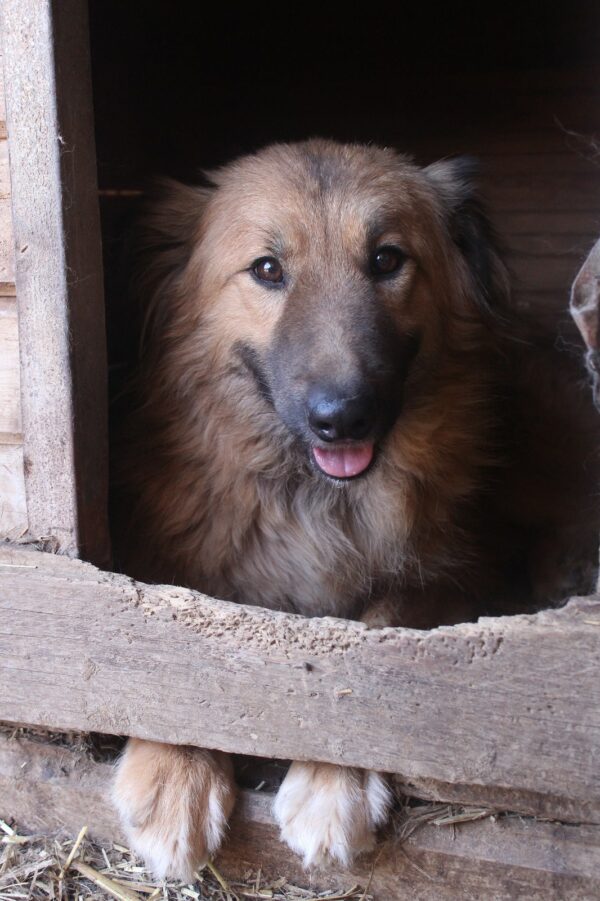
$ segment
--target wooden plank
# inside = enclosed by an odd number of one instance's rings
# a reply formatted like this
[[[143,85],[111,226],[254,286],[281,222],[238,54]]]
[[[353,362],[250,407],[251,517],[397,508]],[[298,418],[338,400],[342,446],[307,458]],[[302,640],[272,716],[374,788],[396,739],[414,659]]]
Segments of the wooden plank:
[[[499,211],[522,212],[539,210],[598,213],[598,191],[600,187],[600,174],[592,179],[586,174],[574,173],[562,175],[537,174],[534,162],[530,174],[499,174],[485,183],[485,195],[492,209]]]
[[[555,291],[563,293],[565,310],[567,306],[570,286],[579,268],[581,256],[553,256],[539,257],[522,252],[513,252],[506,253],[505,258],[511,273],[513,286],[516,291],[534,291],[548,293]]]
[[[409,152],[417,153],[421,161],[426,162],[451,154],[472,154],[485,160],[487,156],[506,156],[519,155],[528,156],[532,162],[547,155],[569,152],[575,156],[579,153],[591,160],[594,156],[594,148],[584,140],[586,136],[598,131],[598,124],[589,123],[583,132],[583,138],[570,135],[565,128],[554,122],[537,126],[527,121],[518,128],[510,116],[504,116],[502,120],[492,122],[478,121],[456,122],[452,129],[435,126],[435,130],[425,136],[416,135],[407,142],[407,136],[399,129],[398,122],[391,119],[386,124],[396,146]],[[340,123],[345,121],[340,113]],[[473,106],[465,108],[472,111]]]
[[[2,433],[17,434],[21,432],[18,326],[16,303],[14,299],[0,297],[0,444],[4,443],[2,439]]]
[[[600,822],[600,679],[600,599],[574,600],[562,610],[441,628],[428,632],[399,629],[370,630],[358,623],[328,619],[311,619],[221,602],[179,587],[146,586],[68,558],[5,548],[0,553],[0,720],[64,729],[118,733],[269,757],[323,760],[399,773],[405,781],[431,779],[457,786],[472,786],[511,793],[510,810],[580,822]]]
[[[591,158],[593,154],[598,152],[590,147],[589,158],[585,156],[584,138],[578,148],[566,146],[562,149],[551,149],[546,152],[501,153],[493,150],[478,154],[479,170],[482,178],[492,177],[496,174],[533,174],[556,175],[575,174],[589,177],[591,183],[597,183],[600,177],[600,172],[598,168],[598,161]],[[596,101],[600,111],[600,94]]]
[[[482,898],[507,899],[590,898],[600,893],[600,827],[543,823],[519,817],[501,817],[447,827],[424,823],[402,843],[392,836],[385,837],[375,852],[360,859],[347,872],[336,867],[304,871],[299,860],[279,840],[271,814],[271,795],[247,791],[240,793],[228,840],[217,859],[218,868],[228,879],[245,878],[248,870],[262,871],[263,883],[283,876],[296,885],[311,887],[316,892],[368,883],[376,901],[404,897],[429,899]],[[0,733],[0,818],[15,818],[21,827],[36,832],[60,831],[74,837],[86,823],[92,836],[100,842],[125,841],[109,801],[112,765],[93,761],[85,752],[47,742],[12,739]]]
[[[522,290],[513,290],[513,297],[514,308],[516,313],[532,313],[535,315],[537,311],[541,312],[551,310],[554,317],[558,313],[563,316],[565,309],[565,289],[557,292],[541,292]],[[562,323],[560,327],[561,333],[565,332]]]
[[[6,114],[4,84],[3,57],[2,49],[0,45],[0,203],[0,296],[6,296],[9,292],[14,295],[14,248],[10,199],[10,177],[9,172],[8,149],[6,142]]]
[[[6,110],[4,86],[4,65],[3,54],[0,46],[0,121],[5,122],[6,118]]]
[[[557,236],[562,235],[566,237],[573,236],[578,240],[583,240],[587,238],[589,248],[600,231],[600,204],[596,211],[583,212],[566,210],[558,212],[541,208],[537,210],[521,212],[517,211],[492,211],[492,218],[498,233],[505,236],[532,235]]]
[[[5,78],[4,71],[4,65],[2,49],[0,46],[0,139],[3,140],[7,138],[6,119],[6,108],[5,99],[4,82]]]
[[[559,258],[577,266],[589,248],[590,239],[589,234],[578,235],[568,234],[553,234],[545,233],[541,227],[538,234],[529,234],[509,235],[504,242],[504,247],[507,252],[523,259],[529,259],[533,262],[544,263],[549,259]]]
[[[24,478],[23,451],[22,445],[18,441],[18,437],[14,435],[15,441],[11,443],[7,441],[0,443],[0,538],[17,538],[23,535],[27,528],[27,515]],[[11,437],[6,434],[5,438]]]
[[[11,284],[15,282],[14,245],[12,223],[8,146],[6,141],[0,141],[0,282]]]
[[[84,0],[34,0],[7,0],[0,6],[5,70],[11,74],[5,86],[10,145],[10,161],[20,327],[22,403],[29,526],[33,537],[52,536],[60,550],[100,561],[108,559],[107,500],[107,395],[103,289],[87,27],[87,8]]]

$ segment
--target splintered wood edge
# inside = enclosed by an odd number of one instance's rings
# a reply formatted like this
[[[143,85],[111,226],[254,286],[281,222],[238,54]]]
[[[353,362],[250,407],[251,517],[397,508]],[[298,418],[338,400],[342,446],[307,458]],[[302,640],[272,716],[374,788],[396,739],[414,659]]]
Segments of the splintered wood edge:
[[[147,585],[66,557],[6,545],[0,552],[0,720],[57,729],[121,734],[258,756],[327,761],[398,774],[406,790],[416,795],[463,803],[475,803],[573,822],[600,823],[600,784],[597,777],[598,733],[600,726],[600,599],[573,599],[564,609],[432,630],[368,629],[362,624],[328,618],[312,619],[219,601],[182,587]]]
[[[283,876],[292,883],[311,887],[314,891],[370,884],[369,891],[380,901],[402,896],[437,899],[465,897],[549,898],[555,892],[570,898],[593,898],[600,889],[600,827],[544,823],[520,817],[500,816],[445,826],[425,821],[402,842],[390,832],[382,838],[374,852],[360,858],[352,867],[304,870],[298,858],[281,842],[271,813],[272,795],[243,790],[240,794],[227,840],[215,863],[228,880],[246,878],[249,870],[262,872],[263,882]],[[38,833],[59,831],[74,838],[86,824],[92,837],[101,842],[127,844],[109,799],[113,766],[96,762],[85,752],[55,744],[0,734],[0,818],[13,820],[23,829]],[[506,895],[497,894],[501,884]]]

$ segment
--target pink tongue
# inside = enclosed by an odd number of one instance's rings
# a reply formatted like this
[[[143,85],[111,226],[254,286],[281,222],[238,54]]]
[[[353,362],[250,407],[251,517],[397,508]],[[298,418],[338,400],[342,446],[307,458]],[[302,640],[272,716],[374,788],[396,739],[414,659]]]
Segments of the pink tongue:
[[[348,478],[359,475],[367,468],[373,459],[374,447],[371,442],[353,447],[324,448],[314,447],[312,452],[320,469],[328,475],[338,478]]]

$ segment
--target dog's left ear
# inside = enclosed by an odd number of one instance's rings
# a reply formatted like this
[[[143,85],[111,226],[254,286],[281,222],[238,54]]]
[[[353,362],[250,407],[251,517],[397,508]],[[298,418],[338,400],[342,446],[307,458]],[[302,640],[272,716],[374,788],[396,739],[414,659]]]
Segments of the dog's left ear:
[[[486,313],[499,313],[510,291],[508,272],[499,253],[495,234],[478,194],[475,181],[478,171],[477,161],[473,157],[464,156],[437,162],[425,168],[424,172],[428,180],[437,191],[445,208],[452,238],[466,260],[474,282],[478,304]]]

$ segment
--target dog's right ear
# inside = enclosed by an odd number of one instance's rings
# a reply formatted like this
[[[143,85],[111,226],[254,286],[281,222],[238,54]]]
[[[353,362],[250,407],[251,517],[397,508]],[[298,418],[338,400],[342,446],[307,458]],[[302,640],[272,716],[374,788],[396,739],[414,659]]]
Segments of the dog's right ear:
[[[194,247],[201,238],[203,218],[207,204],[214,191],[214,187],[208,184],[203,186],[189,186],[167,178],[154,181],[147,193],[132,238],[133,280],[133,292],[137,300],[142,319],[140,349],[141,351],[150,332],[161,331],[169,320],[169,315],[177,294],[178,285],[193,252]]]

